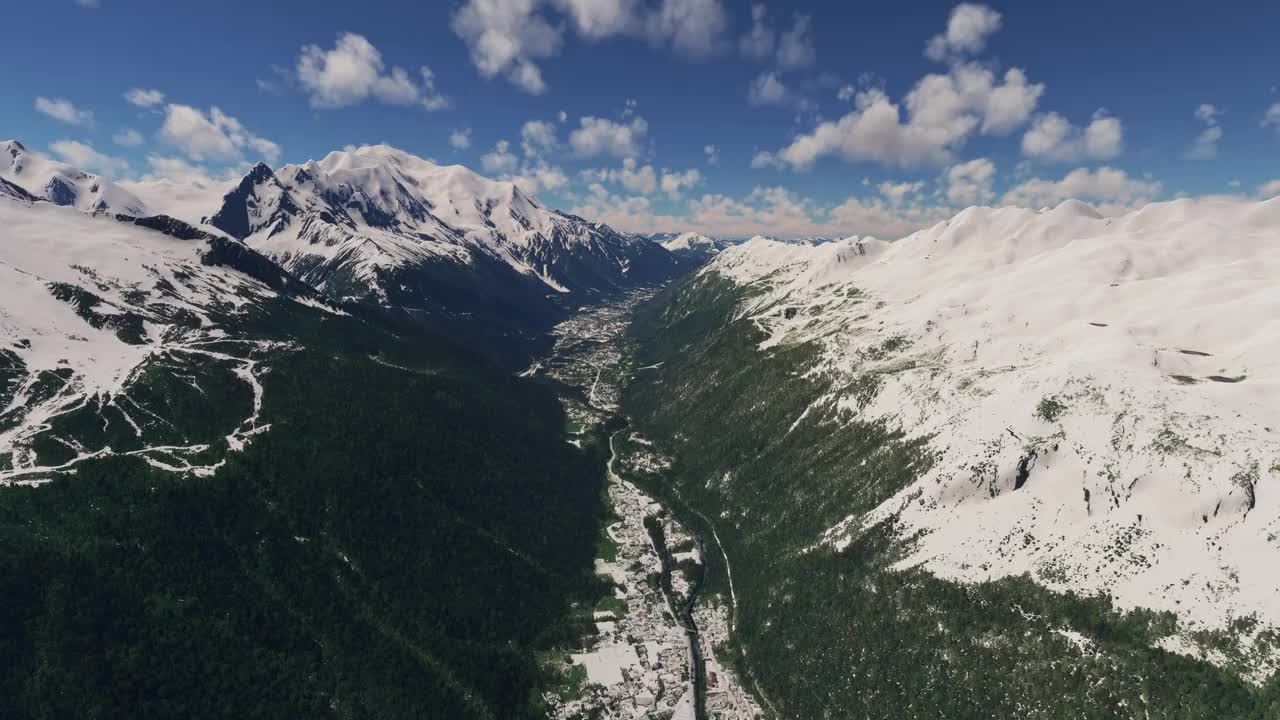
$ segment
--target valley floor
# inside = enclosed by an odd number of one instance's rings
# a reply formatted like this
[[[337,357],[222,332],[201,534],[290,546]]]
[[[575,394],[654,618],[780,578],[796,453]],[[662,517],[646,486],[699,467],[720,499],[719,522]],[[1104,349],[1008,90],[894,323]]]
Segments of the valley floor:
[[[624,427],[611,435],[607,493],[613,515],[600,542],[595,570],[612,584],[612,593],[594,609],[595,633],[568,655],[568,675],[586,672],[578,696],[557,704],[556,718],[644,718],[750,720],[761,712],[730,670],[717,661],[715,649],[728,641],[731,606],[719,596],[704,597],[698,593],[704,571],[701,542],[663,504],[615,471],[639,464],[659,471],[666,460],[644,450],[644,439]],[[620,424],[618,398],[630,367],[623,339],[634,306],[652,297],[651,291],[635,291],[616,301],[584,309],[553,330],[557,340],[551,354],[535,363],[521,375],[556,382],[570,419],[570,431],[583,432],[591,426]],[[690,604],[693,610],[684,621],[681,616]],[[698,701],[699,679],[704,696]]]

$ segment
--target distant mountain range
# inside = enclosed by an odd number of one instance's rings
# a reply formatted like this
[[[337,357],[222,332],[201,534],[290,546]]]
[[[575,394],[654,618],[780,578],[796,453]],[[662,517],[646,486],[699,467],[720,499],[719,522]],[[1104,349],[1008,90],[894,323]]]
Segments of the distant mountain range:
[[[254,167],[228,193],[216,186],[193,198],[185,196],[176,213],[190,225],[243,242],[331,300],[371,303],[410,315],[425,326],[458,337],[491,355],[519,365],[543,332],[574,307],[619,290],[670,280],[690,267],[657,244],[572,215],[546,208],[511,182],[493,181],[460,166],[441,166],[388,146],[368,146],[330,153],[323,160],[273,169],[262,163]],[[45,158],[13,140],[0,144],[0,178],[16,197],[31,197],[89,212],[145,217],[175,206],[166,186],[152,183],[143,198],[106,179]]]

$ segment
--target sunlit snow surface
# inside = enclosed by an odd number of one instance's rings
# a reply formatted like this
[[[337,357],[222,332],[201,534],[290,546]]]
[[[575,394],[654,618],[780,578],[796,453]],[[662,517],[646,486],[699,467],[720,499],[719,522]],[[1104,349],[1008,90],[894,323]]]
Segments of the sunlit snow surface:
[[[854,238],[813,247],[758,239],[727,250],[703,271],[766,289],[740,309],[771,336],[761,346],[813,341],[823,349],[821,370],[879,380],[879,393],[863,408],[852,391],[819,399],[901,427],[911,436],[928,436],[937,461],[917,481],[867,515],[853,515],[814,541],[842,547],[860,530],[894,516],[911,542],[902,567],[919,565],[942,577],[971,582],[1028,573],[1052,589],[1111,593],[1119,606],[1174,611],[1187,629],[1223,629],[1234,618],[1255,616],[1266,625],[1280,620],[1280,363],[1280,198],[1258,203],[1183,200],[1154,204],[1121,217],[1104,217],[1074,200],[1050,210],[970,208],[949,221],[894,242]],[[1276,670],[1276,657],[1257,657],[1257,680]],[[1195,654],[1200,652],[1172,638],[1165,647]]]
[[[10,456],[0,467],[0,483],[40,482],[52,471],[73,470],[82,460],[114,454],[138,455],[152,465],[177,472],[212,473],[219,463],[208,460],[210,448],[236,450],[268,427],[258,422],[262,399],[259,365],[265,354],[285,349],[274,343],[229,337],[222,323],[278,296],[270,288],[228,268],[202,265],[200,257],[209,247],[203,240],[185,241],[115,220],[41,202],[27,203],[0,195],[0,351],[22,363],[21,371],[11,378],[8,399],[0,409],[0,459]],[[180,422],[130,396],[143,371],[154,368],[202,395],[205,391],[195,373],[214,369],[228,382],[243,383],[248,391],[242,419],[215,437],[187,438]],[[31,448],[36,436],[50,431],[50,421],[99,403],[104,432],[112,422],[127,424],[136,440],[131,449],[84,445],[70,436],[54,438],[75,451],[73,460],[49,465],[40,464]],[[99,316],[140,315],[145,335],[128,342],[110,326],[96,327],[79,314],[75,304],[53,296],[57,284],[79,288],[98,299],[91,311]],[[56,382],[56,392],[41,391],[55,372],[68,376]],[[157,442],[154,437],[186,437],[185,442]]]
[[[462,166],[442,166],[385,145],[354,147],[331,153],[321,160],[285,166],[255,186],[255,205],[249,210],[252,233],[245,241],[301,276],[318,264],[345,266],[353,278],[377,290],[385,273],[407,266],[441,260],[468,265],[476,252],[488,255],[541,282],[556,293],[568,293],[574,282],[554,266],[556,256],[587,248],[620,274],[627,273],[627,244],[637,242],[582,220],[550,211],[511,182],[490,180]],[[320,290],[330,290],[323,281],[317,281]],[[280,210],[291,203],[297,210]]]

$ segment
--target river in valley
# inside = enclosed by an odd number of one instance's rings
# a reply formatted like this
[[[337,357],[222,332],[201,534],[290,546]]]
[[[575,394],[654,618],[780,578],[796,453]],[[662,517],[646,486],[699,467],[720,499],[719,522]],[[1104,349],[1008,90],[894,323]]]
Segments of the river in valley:
[[[570,653],[570,663],[585,669],[586,679],[579,697],[556,705],[557,718],[653,718],[657,720],[745,720],[762,716],[760,710],[732,673],[715,659],[714,647],[728,640],[733,598],[702,594],[704,539],[694,535],[668,508],[625,477],[624,465],[660,469],[667,460],[655,452],[619,450],[619,439],[627,438],[626,447],[645,448],[650,444],[628,427],[618,404],[630,367],[625,346],[625,331],[634,307],[653,295],[651,291],[636,291],[610,302],[583,309],[554,329],[555,347],[521,375],[556,384],[578,444],[592,428],[609,427],[608,494],[613,515],[605,529],[608,539],[595,563],[597,574],[610,578],[614,595],[594,609],[595,634]]]

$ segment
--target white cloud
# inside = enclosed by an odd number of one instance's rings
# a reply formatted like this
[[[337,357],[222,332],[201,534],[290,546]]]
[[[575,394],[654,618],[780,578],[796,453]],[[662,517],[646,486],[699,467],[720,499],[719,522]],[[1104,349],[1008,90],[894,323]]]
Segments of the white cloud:
[[[148,163],[152,172],[144,179],[153,179],[188,180],[202,181],[208,179],[202,168],[192,165],[182,158],[153,155],[148,155]]]
[[[124,94],[125,99],[130,103],[139,107],[149,108],[154,107],[163,103],[165,99],[164,93],[155,89],[151,89],[133,88]]]
[[[450,146],[455,149],[464,150],[470,147],[472,131],[470,127],[453,130],[450,134],[449,139]]]
[[[1267,199],[1280,196],[1280,179],[1275,179],[1262,184],[1258,188],[1258,195],[1262,198]]]
[[[58,140],[49,146],[50,150],[64,162],[82,170],[98,172],[108,176],[117,176],[128,171],[129,165],[127,161],[100,153],[87,143],[71,140]]]
[[[812,66],[816,61],[816,50],[811,33],[811,17],[804,14],[796,14],[791,28],[780,35],[778,43],[777,62],[781,68],[796,68]]]
[[[1013,188],[1003,196],[1002,203],[1039,209],[1048,206],[1055,206],[1065,200],[1072,198],[1117,206],[1130,206],[1147,202],[1160,193],[1161,186],[1160,182],[1132,178],[1125,171],[1106,166],[1095,169],[1079,168],[1071,171],[1060,180],[1030,179]]]
[[[1280,127],[1280,103],[1275,103],[1267,110],[1261,123],[1262,128],[1272,125]]]
[[[297,80],[308,94],[311,107],[319,109],[339,108],[360,104],[371,97],[390,105],[420,105],[430,111],[443,109],[449,106],[448,99],[436,91],[433,72],[427,67],[420,68],[417,82],[404,68],[395,66],[387,73],[380,52],[363,36],[352,33],[342,33],[338,38],[334,48],[327,51],[316,45],[303,46],[296,67]]]
[[[983,134],[1005,135],[1024,125],[1033,113],[1044,90],[1044,84],[1028,84],[1024,72],[1016,67],[1005,72],[1003,85],[993,86],[985,98],[982,129]],[[986,90],[978,89],[980,94]],[[978,81],[981,86],[985,81]]]
[[[780,33],[771,26],[767,19],[767,8],[762,2],[752,5],[752,25],[750,31],[739,39],[739,51],[745,57],[759,61],[773,60],[781,69],[792,69],[812,66],[816,61],[816,49],[812,35],[810,15],[795,13],[792,27]]]
[[[697,57],[713,54],[723,45],[722,36],[727,26],[727,17],[720,0],[661,0],[655,5],[634,0],[467,0],[452,16],[451,27],[467,46],[473,63],[483,77],[489,78],[502,75],[521,90],[536,95],[546,92],[547,86],[537,62],[556,56],[563,46],[566,28],[593,42],[617,36],[644,37],[657,47],[669,46],[680,54]],[[567,15],[568,23],[546,17],[545,10],[554,10]]]
[[[748,90],[748,102],[755,106],[779,106],[788,104],[791,99],[791,93],[782,81],[778,71],[767,71],[762,73],[753,81]]]
[[[600,39],[627,32],[636,21],[638,6],[636,0],[554,0],[553,4],[569,15],[578,34],[590,39]]]
[[[78,6],[84,8],[95,9],[100,7],[100,0],[75,0]]]
[[[620,169],[590,169],[582,171],[581,175],[584,180],[597,184],[607,183],[620,185],[630,192],[644,195],[653,194],[658,190],[659,184],[657,173],[653,167],[648,165],[640,166],[634,158],[625,158]]]
[[[770,151],[757,151],[753,156],[750,167],[754,169],[773,168],[783,169],[787,165],[774,153]]]
[[[962,207],[986,203],[994,197],[992,189],[995,173],[995,166],[989,159],[980,158],[952,166],[944,173],[947,184],[946,197],[950,203]]]
[[[950,15],[946,31],[931,38],[926,46],[925,55],[932,60],[941,61],[968,54],[977,54],[984,50],[989,36],[1001,28],[1001,17],[1000,13],[984,5],[968,3],[961,3],[954,8]]]
[[[740,52],[747,57],[758,60],[764,60],[772,55],[776,44],[776,33],[766,22],[765,18],[767,10],[763,3],[757,3],[752,6],[752,29],[742,37],[739,43]]]
[[[677,53],[694,58],[707,57],[720,51],[724,43],[723,36],[728,26],[728,17],[720,0],[662,0],[659,6],[648,19],[647,28],[650,41],[660,45],[668,43]]]
[[[921,181],[895,183],[886,181],[879,184],[877,188],[878,192],[887,199],[892,206],[900,206],[904,201],[906,196],[917,193],[924,188],[924,183]]]
[[[1022,151],[1025,156],[1060,162],[1077,162],[1083,159],[1104,160],[1113,158],[1120,154],[1123,148],[1123,127],[1119,119],[1099,110],[1094,115],[1089,125],[1082,130],[1057,113],[1046,113],[1037,118],[1022,140]]]
[[[778,187],[759,187],[744,197],[734,198],[719,194],[707,194],[689,201],[687,210],[678,215],[656,213],[649,198],[644,196],[621,196],[610,194],[602,185],[591,186],[590,195],[570,211],[576,214],[603,221],[618,229],[634,232],[662,232],[695,231],[711,234],[744,236],[764,234],[786,237],[809,235],[844,236],[852,234],[896,238],[946,218],[950,212],[947,208],[893,208],[879,198],[867,199],[852,197],[833,205],[823,205]]]
[[[505,140],[500,140],[495,145],[494,151],[486,154],[481,158],[481,163],[484,170],[491,173],[510,174],[516,172],[520,160],[510,151],[510,143]]]
[[[483,77],[490,78],[504,72],[510,81],[530,94],[540,94],[547,88],[534,61],[554,56],[562,45],[561,29],[549,23],[537,10],[538,0],[468,0],[453,16],[451,24],[453,30],[468,46],[472,61]]]
[[[36,110],[50,117],[65,123],[82,126],[91,125],[93,121],[93,112],[77,108],[71,101],[59,98],[51,99],[43,97],[37,97],[34,104]]]
[[[119,145],[127,147],[138,147],[144,143],[144,138],[140,133],[132,129],[124,129],[113,135],[112,141]]]
[[[642,194],[650,194],[655,193],[659,185],[654,167],[647,165],[638,168],[636,162],[633,158],[629,158],[624,161],[623,169],[617,174],[618,182],[630,192]]]
[[[700,184],[702,180],[702,174],[696,169],[689,169],[683,172],[672,171],[664,169],[660,185],[663,192],[673,199],[680,197],[684,191],[692,188]]]
[[[570,132],[569,143],[579,157],[594,157],[605,153],[620,158],[633,157],[640,154],[643,139],[648,129],[647,122],[642,118],[636,117],[628,123],[616,123],[606,119],[588,116],[580,119],[580,127]]]
[[[519,174],[507,177],[524,191],[531,194],[536,194],[545,190],[554,190],[564,186],[568,183],[568,178],[559,168],[540,163],[536,165],[524,167]]]
[[[525,123],[521,130],[521,143],[524,154],[528,157],[539,157],[556,149],[559,145],[556,125],[550,122],[533,120]]]
[[[803,171],[825,155],[839,155],[851,162],[872,161],[893,167],[910,167],[927,164],[942,165],[951,161],[952,152],[976,132],[987,135],[1005,135],[1026,122],[1044,89],[1042,84],[1028,84],[1024,73],[1017,69],[1007,70],[1001,82],[990,70],[975,64],[955,64],[946,74],[930,74],[921,79],[904,98],[907,118],[903,123],[901,108],[876,88],[855,94],[855,109],[838,120],[820,123],[811,133],[799,136],[788,146],[776,152],[757,154],[753,166],[784,165]]]
[[[1209,125],[1217,125],[1217,116],[1221,115],[1221,111],[1212,104],[1202,103],[1196,110],[1194,114],[1196,118]]]
[[[843,102],[846,102],[852,99],[856,93],[856,88],[852,85],[847,84],[840,87],[836,94],[837,99]]]
[[[1217,144],[1223,135],[1223,130],[1220,126],[1217,119],[1222,112],[1211,104],[1201,104],[1195,112],[1195,117],[1206,124],[1206,127],[1195,140],[1187,152],[1187,157],[1191,159],[1211,159],[1217,156],[1218,149]]]
[[[216,107],[212,107],[208,115],[198,109],[186,105],[170,104],[165,107],[165,120],[160,131],[160,137],[186,154],[189,158],[198,162],[212,161],[225,162],[241,161],[245,150],[252,150],[256,155],[270,163],[275,163],[279,158],[281,151],[279,146],[271,141],[248,132],[237,119],[226,114]]]
[[[706,157],[706,162],[711,165],[718,165],[720,158],[720,152],[717,146],[713,145],[706,145],[704,148],[704,153]]]

